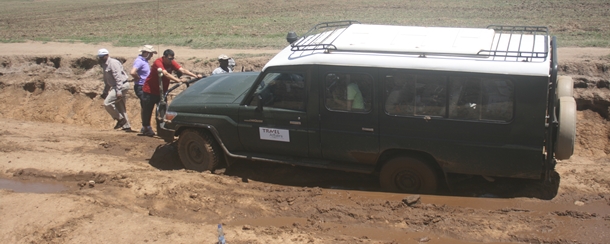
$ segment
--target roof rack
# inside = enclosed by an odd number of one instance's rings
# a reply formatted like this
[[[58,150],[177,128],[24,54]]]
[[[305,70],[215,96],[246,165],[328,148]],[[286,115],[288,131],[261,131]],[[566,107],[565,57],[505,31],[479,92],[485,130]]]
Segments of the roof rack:
[[[347,21],[325,22],[316,25],[303,35],[303,37],[299,40],[291,45],[291,50],[294,51],[317,50],[327,50],[331,49],[336,50],[336,47],[332,44],[341,34],[347,27],[353,24],[360,24],[360,22],[352,20],[345,20]],[[331,28],[334,28],[327,33],[321,34]]]
[[[487,29],[493,29],[496,33],[489,49],[487,50],[481,50],[477,55],[489,56],[496,60],[496,58],[504,58],[504,62],[509,58],[525,58],[518,61],[530,61],[534,58],[538,58],[547,59],[549,51],[548,42],[548,28],[543,26],[512,26],[490,25]],[[536,50],[536,38],[540,35],[544,35],[544,50]],[[523,43],[523,35],[532,35],[531,47]]]
[[[541,26],[511,26],[491,25],[486,28],[493,29],[495,33],[490,44],[489,49],[484,49],[472,54],[433,52],[415,52],[376,50],[342,50],[337,48],[334,43],[345,31],[351,24],[360,24],[360,22],[351,20],[346,21],[328,22],[317,24],[306,33],[297,41],[291,44],[291,51],[304,51],[323,50],[327,52],[334,51],[361,52],[398,54],[414,54],[424,58],[429,55],[440,56],[465,56],[483,58],[490,58],[494,60],[521,62],[530,62],[534,59],[539,59],[546,60],[549,54],[548,39],[548,28]]]

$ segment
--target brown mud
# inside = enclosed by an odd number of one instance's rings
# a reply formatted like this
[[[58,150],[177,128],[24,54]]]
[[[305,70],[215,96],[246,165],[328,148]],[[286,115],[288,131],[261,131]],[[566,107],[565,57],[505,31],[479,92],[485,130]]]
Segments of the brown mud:
[[[493,183],[477,176],[453,179],[453,184],[436,195],[413,195],[382,192],[375,176],[239,160],[232,168],[202,173],[185,170],[179,160],[173,144],[166,144],[160,139],[112,130],[114,122],[101,106],[101,71],[92,55],[81,53],[79,48],[50,43],[44,44],[29,43],[36,52],[0,55],[0,189],[0,243],[216,243],[216,224],[223,223],[228,243],[467,243],[478,242],[501,243],[605,243],[610,241],[610,64],[607,49],[560,48],[560,74],[575,78],[575,95],[578,105],[577,141],[574,157],[558,163],[553,184],[532,180],[496,178]],[[221,52],[231,55],[249,52],[245,50],[177,50],[177,61],[189,70],[208,75],[215,66],[213,58]],[[260,70],[269,56],[236,58],[238,71]],[[131,93],[127,104],[132,125],[140,125],[138,99]],[[111,54],[125,61],[125,67],[129,68],[134,57],[130,49],[110,49]],[[60,190],[35,191],[46,186],[56,186]],[[82,49],[94,53],[98,46],[86,46]],[[0,49],[18,49],[7,44],[0,44]],[[266,50],[252,50],[253,55]],[[68,54],[57,54],[59,48]]]

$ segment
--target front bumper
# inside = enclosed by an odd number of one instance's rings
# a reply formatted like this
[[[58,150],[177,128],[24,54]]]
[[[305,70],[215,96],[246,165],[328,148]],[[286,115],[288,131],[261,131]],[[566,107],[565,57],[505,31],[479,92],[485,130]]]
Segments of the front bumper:
[[[167,126],[166,122],[161,122],[157,121],[157,135],[163,139],[164,141],[169,143],[174,141],[175,139],[174,134],[175,136],[175,131],[172,129],[167,129],[168,125]]]

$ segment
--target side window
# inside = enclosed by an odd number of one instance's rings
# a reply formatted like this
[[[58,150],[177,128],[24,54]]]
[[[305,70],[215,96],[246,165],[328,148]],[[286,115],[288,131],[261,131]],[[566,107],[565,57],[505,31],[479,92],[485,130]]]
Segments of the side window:
[[[451,119],[473,120],[510,121],[513,117],[514,91],[514,85],[511,80],[491,77],[465,76],[450,77],[438,75],[417,75],[405,73],[397,73],[392,75],[387,75],[385,82],[385,111],[387,115],[402,116],[419,116],[423,115],[443,117],[447,116]]]
[[[413,116],[415,111],[414,107],[415,91],[415,75],[398,74],[395,76],[386,75],[385,88],[386,99],[385,106],[385,110],[387,114],[394,115],[408,115]]]
[[[263,103],[263,107],[269,107],[304,111],[306,102],[306,82],[304,74],[288,72],[279,73],[272,72],[266,74],[262,81],[259,85],[255,94],[259,99],[253,99],[248,106],[258,106],[259,103]]]
[[[422,75],[416,75],[399,73],[394,76],[386,75],[385,87],[386,91],[385,110],[388,115],[400,115],[409,116],[422,115],[439,116],[444,117],[446,112],[446,101],[447,97],[446,80],[446,76]]]
[[[483,92],[482,101],[482,112],[481,119],[486,120],[494,120],[507,121],[512,119],[513,115],[514,93],[514,86],[511,81],[502,79],[488,79],[482,82],[482,94]]]
[[[449,118],[468,120],[481,120],[508,121],[512,119],[513,115],[514,93],[514,86],[512,82],[506,79],[490,78],[464,77],[452,77],[450,80],[449,103]]]
[[[481,80],[477,78],[467,77],[452,78],[450,80],[449,103],[449,118],[455,119],[474,120],[480,120],[481,100]]]
[[[325,101],[325,106],[328,110],[335,111],[362,112],[370,112],[372,107],[373,81],[371,76],[365,74],[349,73],[328,73],[325,77],[325,93],[324,97]]]
[[[422,75],[418,75],[415,86],[416,92],[415,104],[416,108],[416,115],[428,115],[445,117],[447,92],[446,85],[446,76]]]

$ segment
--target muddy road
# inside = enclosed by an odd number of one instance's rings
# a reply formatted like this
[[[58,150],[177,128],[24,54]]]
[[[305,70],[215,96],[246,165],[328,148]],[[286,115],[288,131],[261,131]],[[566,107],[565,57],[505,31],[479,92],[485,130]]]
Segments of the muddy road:
[[[562,49],[562,74],[574,76],[576,82],[575,95],[578,102],[578,135],[575,155],[569,160],[558,162],[554,184],[546,184],[540,181],[496,178],[491,182],[480,177],[455,177],[451,185],[436,195],[413,195],[382,192],[375,176],[247,161],[240,161],[230,168],[202,173],[184,170],[173,145],[158,139],[111,129],[114,123],[102,108],[100,71],[91,61],[97,47],[90,46],[90,55],[64,45],[30,43],[37,52],[0,56],[0,232],[0,243],[216,243],[217,225],[222,222],[228,243],[508,243],[610,243],[610,130],[609,49]],[[245,50],[196,50],[178,61],[189,70],[206,74],[216,65],[194,61],[216,56],[218,52],[241,53]],[[235,60],[246,70],[259,70],[268,57],[249,57]],[[137,100],[133,95],[127,106],[133,126],[140,124]],[[116,56],[126,59],[126,67],[130,67],[134,52],[117,48]],[[0,49],[14,50],[18,47],[0,43]],[[52,54],[62,47],[68,55]]]

